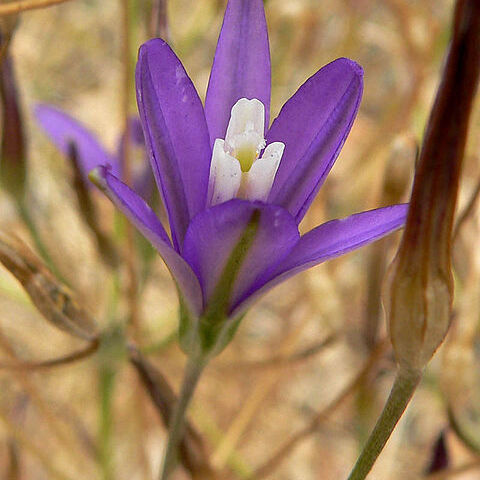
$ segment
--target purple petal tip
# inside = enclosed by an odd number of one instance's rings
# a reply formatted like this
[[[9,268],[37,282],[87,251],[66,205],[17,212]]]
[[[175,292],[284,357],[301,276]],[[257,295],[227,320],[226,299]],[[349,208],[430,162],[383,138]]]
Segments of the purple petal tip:
[[[149,52],[152,48],[156,48],[166,46],[170,48],[170,47],[166,41],[160,38],[153,38],[142,44],[139,49],[139,52],[138,57],[141,61],[144,56],[149,54]]]
[[[355,61],[345,57],[340,57],[333,62],[331,63],[335,63],[337,62],[342,63],[352,69],[353,73],[357,75],[362,82],[364,75],[364,70],[362,66]]]

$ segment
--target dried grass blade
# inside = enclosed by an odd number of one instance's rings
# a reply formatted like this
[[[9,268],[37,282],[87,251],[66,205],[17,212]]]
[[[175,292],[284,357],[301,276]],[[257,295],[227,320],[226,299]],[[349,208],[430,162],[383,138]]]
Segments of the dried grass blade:
[[[0,262],[16,277],[30,297],[33,303],[46,320],[58,328],[80,339],[94,341],[98,338],[97,328],[95,322],[85,309],[77,304],[68,290],[59,283],[23,241],[17,237],[0,232]]]

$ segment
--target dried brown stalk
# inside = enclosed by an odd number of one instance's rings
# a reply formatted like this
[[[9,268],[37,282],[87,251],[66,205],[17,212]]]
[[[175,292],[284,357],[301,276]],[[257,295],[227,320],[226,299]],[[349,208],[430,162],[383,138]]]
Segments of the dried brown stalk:
[[[23,241],[17,237],[0,232],[0,262],[16,277],[30,297],[33,303],[46,320],[58,328],[78,338],[92,342],[99,338],[95,321],[84,308],[77,304],[72,295],[66,288],[59,283]]]
[[[0,66],[6,55],[13,35],[18,23],[18,16],[10,16],[5,18],[0,18]],[[0,0],[0,8],[2,3],[4,3],[4,0]]]
[[[150,37],[159,37],[167,41],[168,41],[168,34],[167,11],[167,0],[154,0],[152,7],[151,16],[151,25],[150,29],[151,33]]]
[[[6,475],[6,480],[20,480],[20,467],[19,450],[17,444],[14,439],[10,439],[7,444],[8,450],[8,455],[9,459],[8,464]]]
[[[0,362],[0,369],[33,371],[55,367],[64,366],[88,357],[98,350],[99,344],[98,340],[94,340],[86,347],[70,354],[62,356],[58,358],[35,362],[20,361],[7,363]]]
[[[44,8],[52,6],[59,4],[64,3],[69,0],[25,0],[21,1],[12,1],[0,6],[0,17],[3,16],[17,14],[29,10]]]

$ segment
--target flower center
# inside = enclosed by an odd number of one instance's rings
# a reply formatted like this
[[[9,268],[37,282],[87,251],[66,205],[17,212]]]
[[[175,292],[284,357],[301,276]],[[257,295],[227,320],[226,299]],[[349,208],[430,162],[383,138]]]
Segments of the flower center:
[[[257,99],[249,100],[243,97],[233,106],[230,119],[225,138],[215,140],[211,162],[208,198],[210,206],[227,201],[236,196],[250,200],[266,201],[271,189],[285,146],[282,142],[273,142],[267,146],[264,137],[264,124],[265,112],[264,105]],[[259,157],[263,149],[263,156]]]
[[[233,156],[239,161],[242,172],[248,172],[252,166],[255,160],[257,160],[259,152],[255,149],[251,148],[248,147],[236,149]]]

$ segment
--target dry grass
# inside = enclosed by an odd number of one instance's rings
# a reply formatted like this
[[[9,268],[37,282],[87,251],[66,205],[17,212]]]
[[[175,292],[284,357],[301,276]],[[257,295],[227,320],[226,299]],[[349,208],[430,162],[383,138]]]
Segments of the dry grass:
[[[38,229],[60,271],[105,331],[117,332],[96,356],[67,366],[37,371],[0,370],[0,479],[149,480],[156,476],[166,432],[121,347],[130,305],[127,299],[129,270],[124,266],[115,277],[99,256],[93,238],[80,219],[71,182],[73,173],[35,125],[30,111],[36,102],[53,102],[88,124],[112,149],[123,124],[124,63],[121,1],[76,0],[50,8],[24,13],[12,44],[27,126],[29,149],[29,199]],[[250,310],[231,346],[211,364],[201,382],[191,410],[192,421],[207,443],[213,466],[228,479],[261,479],[260,472],[278,480],[345,479],[386,397],[395,368],[388,343],[379,352],[378,345],[386,335],[379,299],[381,280],[398,241],[398,233],[381,242],[311,270],[278,287]],[[441,69],[442,56],[448,40],[452,1],[354,0],[269,0],[265,2],[271,42],[273,71],[272,116],[307,77],[335,57],[349,56],[365,68],[365,93],[358,118],[336,165],[301,227],[304,231],[325,220],[407,199],[417,149]],[[471,464],[475,467],[447,478],[478,479],[478,460],[448,425],[447,406],[451,408],[461,426],[478,436],[480,418],[479,335],[480,293],[479,214],[473,203],[455,239],[456,317],[448,339],[429,366],[420,389],[369,478],[373,480],[421,478],[431,456],[433,443],[444,429],[453,468]],[[0,268],[0,362],[57,358],[83,346],[44,322],[8,271]],[[177,296],[166,269],[157,258],[139,296],[136,340],[177,390],[185,359],[172,336],[176,329]],[[203,98],[225,3],[221,0],[169,0],[168,5],[169,37]],[[470,131],[459,210],[467,206],[480,178],[480,103],[477,99]],[[131,0],[131,57],[149,32],[148,0]],[[7,196],[0,193],[0,226],[29,239]],[[97,195],[95,200],[102,213],[102,227],[118,237],[119,221],[109,203]],[[300,434],[300,439],[266,470],[260,470],[284,444]],[[109,377],[112,382],[112,409],[102,405]],[[132,89],[129,100],[131,113],[136,112]],[[177,479],[189,477],[180,468]]]

